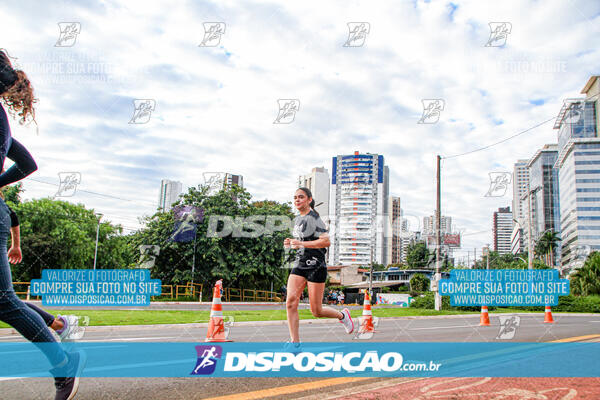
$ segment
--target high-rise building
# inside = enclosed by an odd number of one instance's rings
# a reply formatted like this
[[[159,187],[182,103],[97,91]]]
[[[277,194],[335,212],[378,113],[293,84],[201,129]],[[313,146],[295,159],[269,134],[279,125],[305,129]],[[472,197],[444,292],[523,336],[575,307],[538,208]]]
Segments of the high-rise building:
[[[434,215],[426,217],[423,217],[423,222],[422,235],[427,236],[436,235],[436,231],[435,216]],[[440,219],[440,226],[441,234],[452,233],[452,218],[442,215]]]
[[[172,205],[177,202],[182,192],[182,183],[177,181],[173,181],[165,179],[161,180],[161,186],[159,196],[158,204],[158,208],[162,211],[166,212],[170,210]]]
[[[392,228],[391,245],[391,252],[390,263],[395,264],[402,262],[402,248],[403,226],[403,222],[401,205],[401,201],[400,197],[391,196],[391,201],[392,208],[391,215],[392,223],[391,230]]]
[[[400,262],[405,264],[407,260],[408,246],[415,243],[419,240],[419,233],[417,232],[403,231],[401,238],[401,255]]]
[[[388,265],[388,243],[389,235],[387,231],[389,224],[389,170],[384,164],[384,156],[375,154],[360,154],[358,151],[351,155],[339,155],[332,158],[332,179],[330,201],[330,223],[335,226],[335,233],[331,240],[329,259],[330,265],[368,265],[372,262]]]
[[[521,201],[521,198],[526,195],[529,182],[529,175],[528,160],[519,160],[514,164],[513,179],[513,199],[512,203],[513,217],[517,221],[523,226],[524,221],[527,217],[526,212]]]
[[[243,180],[243,176],[224,172],[203,172],[204,180],[204,185],[208,187],[206,194],[210,196],[215,194],[224,189],[229,189],[232,185],[236,185],[240,187],[244,187]]]
[[[531,217],[532,223],[532,236],[534,243],[547,231],[560,232],[559,209],[558,169],[553,168],[558,156],[557,144],[547,144],[541,149],[537,151],[528,163],[530,192],[533,212]],[[557,252],[555,252],[553,260],[557,260]]]
[[[500,254],[507,254],[511,253],[511,236],[513,229],[512,225],[513,215],[508,206],[504,208],[499,208],[493,215],[493,239],[494,245],[493,250],[498,252]]]
[[[514,224],[513,229],[511,233],[511,253],[514,254],[522,253],[524,250],[523,240],[522,229],[519,225]]]
[[[597,134],[600,130],[598,113],[600,90],[600,76],[592,76],[581,92],[587,96],[583,98],[565,100],[553,128],[558,129],[558,156],[555,166],[559,171],[560,201],[561,255],[561,262],[563,269],[572,270],[579,266],[578,249],[584,246],[594,251],[600,250],[600,138]]]
[[[240,187],[244,187],[243,180],[243,176],[229,173],[225,173],[225,177],[223,182],[224,188],[229,187],[234,184]]]
[[[305,187],[311,190],[315,204],[315,209],[320,215],[324,222],[328,224],[327,218],[329,213],[329,206],[330,184],[329,174],[327,169],[323,167],[315,167],[310,174],[299,176],[298,181],[298,187]]]

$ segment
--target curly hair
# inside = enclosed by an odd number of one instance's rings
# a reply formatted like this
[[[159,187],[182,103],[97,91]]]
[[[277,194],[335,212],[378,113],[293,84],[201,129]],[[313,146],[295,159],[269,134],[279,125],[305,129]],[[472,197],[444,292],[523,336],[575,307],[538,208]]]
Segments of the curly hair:
[[[15,82],[9,83],[8,87],[3,85],[4,91],[0,93],[0,97],[7,106],[9,112],[13,118],[20,118],[19,124],[24,124],[30,119],[35,121],[35,112],[34,105],[37,101],[34,95],[33,88],[26,74],[22,70],[14,69],[7,55],[4,51],[0,50],[0,68],[8,69],[16,78]]]

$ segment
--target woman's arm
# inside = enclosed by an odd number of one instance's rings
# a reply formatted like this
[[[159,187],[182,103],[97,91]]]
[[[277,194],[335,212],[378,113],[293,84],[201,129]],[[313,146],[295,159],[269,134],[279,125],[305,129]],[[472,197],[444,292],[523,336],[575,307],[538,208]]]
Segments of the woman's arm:
[[[330,247],[330,242],[329,237],[327,233],[322,233],[317,240],[311,241],[307,241],[291,240],[290,245],[294,248],[294,246],[300,247],[311,248],[325,248]]]
[[[11,264],[16,264],[22,262],[22,254],[20,246],[20,228],[18,224],[17,226],[13,226],[10,230],[11,234],[11,247],[8,252],[8,259]]]
[[[14,161],[14,165],[9,168],[6,172],[0,174],[0,187],[2,187],[18,181],[24,178],[37,170],[37,166],[32,156],[23,145],[19,143],[16,139],[12,138],[12,142],[6,156]]]

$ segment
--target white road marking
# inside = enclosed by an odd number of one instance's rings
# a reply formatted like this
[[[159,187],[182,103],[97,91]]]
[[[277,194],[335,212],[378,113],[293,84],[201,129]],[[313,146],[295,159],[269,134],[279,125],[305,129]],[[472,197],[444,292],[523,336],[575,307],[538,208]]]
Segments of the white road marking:
[[[471,328],[477,327],[480,325],[462,325],[458,326],[448,326],[434,327],[414,328],[410,328],[407,330],[424,330],[441,329],[458,328],[462,328],[466,327]]]

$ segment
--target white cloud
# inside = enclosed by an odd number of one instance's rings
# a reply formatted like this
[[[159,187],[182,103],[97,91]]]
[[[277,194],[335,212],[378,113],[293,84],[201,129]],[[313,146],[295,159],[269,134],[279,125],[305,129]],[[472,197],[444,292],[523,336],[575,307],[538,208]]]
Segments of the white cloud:
[[[576,97],[600,60],[597,45],[600,6],[592,2],[558,1],[454,2],[458,6],[451,16],[450,2],[313,2],[195,3],[179,4],[105,1],[92,8],[65,1],[58,6],[22,3],[6,6],[0,31],[7,47],[30,74],[40,101],[38,108],[40,135],[13,122],[13,134],[29,148],[41,168],[34,178],[58,183],[58,171],[81,171],[81,189],[131,200],[124,201],[80,193],[70,199],[108,214],[115,221],[134,228],[137,217],[154,211],[161,178],[181,180],[188,187],[202,182],[202,171],[227,171],[240,174],[255,199],[290,200],[298,176],[319,165],[331,169],[331,156],[358,151],[383,154],[391,172],[391,193],[400,196],[405,213],[429,216],[435,205],[435,154],[454,155],[488,145],[556,115],[564,97]],[[511,203],[510,191],[502,198],[484,198],[489,185],[488,172],[510,171],[517,158],[528,158],[543,144],[557,141],[551,123],[489,150],[443,161],[443,213],[453,217],[455,225],[467,231],[463,244],[470,249],[491,242],[492,212]],[[417,125],[422,112],[421,99],[444,98],[446,106],[437,125]],[[274,125],[279,98],[299,98],[301,107],[292,125]],[[55,48],[59,22],[80,21],[82,30],[74,47]],[[490,35],[488,22],[510,22],[513,26],[504,48],[483,47]],[[371,26],[364,47],[342,48],[348,36],[347,22],[368,22]],[[219,47],[202,48],[203,22],[226,22],[226,30]],[[128,124],[133,114],[133,99],[155,99],[157,105],[148,124]],[[52,196],[56,188],[26,179],[26,197]],[[529,101],[543,99],[541,106]]]

